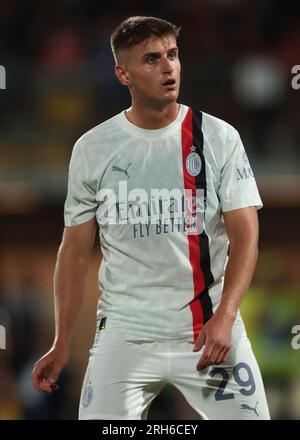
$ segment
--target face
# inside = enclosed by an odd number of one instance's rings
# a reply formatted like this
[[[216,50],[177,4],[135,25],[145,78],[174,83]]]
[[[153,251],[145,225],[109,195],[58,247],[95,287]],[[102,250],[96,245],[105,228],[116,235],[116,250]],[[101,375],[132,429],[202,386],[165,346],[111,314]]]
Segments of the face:
[[[180,64],[176,39],[173,35],[167,35],[162,37],[151,37],[137,45],[136,45],[120,54],[119,62],[116,66],[116,74],[121,83],[129,87],[133,100],[140,100],[144,105],[151,106],[163,106],[177,100],[179,92],[180,80]]]

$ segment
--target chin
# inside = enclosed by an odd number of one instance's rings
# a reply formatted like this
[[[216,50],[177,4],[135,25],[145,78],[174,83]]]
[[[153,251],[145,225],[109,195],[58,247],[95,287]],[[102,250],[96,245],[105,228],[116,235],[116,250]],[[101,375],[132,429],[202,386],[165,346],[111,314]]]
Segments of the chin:
[[[169,103],[176,102],[178,98],[178,94],[177,93],[172,96],[165,97],[164,102]]]
[[[176,102],[178,98],[178,93],[173,93],[166,96],[162,96],[160,97],[156,96],[152,96],[148,101],[148,102],[152,102],[155,106],[162,107],[163,107],[169,104]]]
[[[164,95],[163,96],[162,100],[173,102],[171,101],[176,101],[178,97],[179,93],[176,89],[175,91],[169,92]]]

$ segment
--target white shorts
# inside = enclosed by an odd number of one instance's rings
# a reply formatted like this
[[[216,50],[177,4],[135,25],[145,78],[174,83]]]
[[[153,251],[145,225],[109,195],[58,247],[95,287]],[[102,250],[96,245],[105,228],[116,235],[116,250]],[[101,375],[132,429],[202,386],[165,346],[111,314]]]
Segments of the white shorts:
[[[79,419],[126,419],[145,420],[151,403],[166,384],[174,385],[183,395],[194,410],[204,419],[249,419],[253,420],[270,419],[262,378],[249,341],[245,333],[239,336],[236,332],[233,336],[233,343],[228,360],[225,364],[211,366],[200,372],[196,370],[197,363],[201,356],[203,348],[198,352],[192,352],[194,344],[186,340],[152,341],[129,341],[124,338],[121,328],[101,329],[90,352],[90,357],[82,388],[79,412]]]

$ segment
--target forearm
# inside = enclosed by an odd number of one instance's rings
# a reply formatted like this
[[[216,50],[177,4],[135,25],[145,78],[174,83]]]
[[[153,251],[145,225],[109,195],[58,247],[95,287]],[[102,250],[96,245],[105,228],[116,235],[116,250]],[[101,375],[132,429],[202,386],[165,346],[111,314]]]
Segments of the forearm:
[[[80,255],[71,247],[65,249],[61,247],[58,253],[56,266],[54,276],[54,295],[55,317],[55,345],[59,344],[69,346],[72,335],[85,293],[88,268],[89,257]]]
[[[257,241],[254,239],[249,241],[245,237],[241,237],[241,239],[231,243],[230,248],[230,252],[225,272],[222,298],[218,309],[223,314],[233,321],[235,318],[242,299],[246,292],[251,282],[253,275],[258,255],[258,250]]]

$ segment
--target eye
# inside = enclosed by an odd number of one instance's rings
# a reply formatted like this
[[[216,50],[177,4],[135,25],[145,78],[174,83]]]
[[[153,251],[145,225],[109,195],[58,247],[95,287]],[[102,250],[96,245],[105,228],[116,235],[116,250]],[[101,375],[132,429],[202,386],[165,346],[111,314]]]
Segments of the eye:
[[[156,62],[156,57],[152,55],[151,55],[146,58],[146,62],[149,64],[154,64],[155,60]]]
[[[172,60],[176,59],[177,55],[177,53],[178,52],[174,51],[169,54],[169,58]]]

